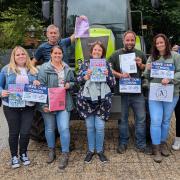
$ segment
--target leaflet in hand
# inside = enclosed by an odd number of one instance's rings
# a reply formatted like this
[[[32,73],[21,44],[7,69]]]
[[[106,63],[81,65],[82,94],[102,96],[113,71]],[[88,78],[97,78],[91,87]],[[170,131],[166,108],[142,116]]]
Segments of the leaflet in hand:
[[[45,103],[47,102],[47,91],[48,93],[47,87],[43,86],[38,86],[27,84],[26,84],[24,88],[24,90],[23,94],[22,99],[26,101],[36,102]]]
[[[8,98],[9,102],[9,107],[25,107],[25,101],[23,101],[22,96],[24,89],[24,84],[9,84],[8,86],[8,90],[10,94],[9,94]]]
[[[126,73],[137,73],[137,68],[135,59],[136,57],[135,53],[127,53],[129,54],[125,54],[119,55],[120,66],[121,72]]]
[[[66,92],[65,88],[58,87],[56,88],[48,88],[48,92],[49,104],[49,110],[52,111],[64,110],[65,108],[65,104]]]
[[[104,59],[90,59],[90,69],[92,70],[92,74],[90,78],[91,81],[94,82],[106,82],[106,74],[105,76],[104,72],[107,68],[106,67],[106,60]]]
[[[139,78],[121,78],[119,81],[119,89],[120,93],[141,93],[141,79]]]
[[[173,84],[162,85],[161,83],[150,83],[150,87],[149,100],[161,101],[168,102],[172,102],[173,98],[174,86]]]
[[[161,78],[174,79],[174,72],[175,68],[173,64],[171,63],[154,62],[152,62],[152,63],[151,70],[151,74],[150,76],[154,78]]]
[[[83,19],[85,18],[76,17],[75,30],[75,38],[84,37],[89,37],[89,23],[87,18]]]

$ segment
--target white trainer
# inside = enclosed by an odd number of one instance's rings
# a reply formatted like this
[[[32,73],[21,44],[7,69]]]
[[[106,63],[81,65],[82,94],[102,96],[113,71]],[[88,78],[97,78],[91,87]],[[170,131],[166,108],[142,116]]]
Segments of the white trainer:
[[[173,142],[172,149],[175,150],[180,150],[180,137],[175,137],[174,144]]]

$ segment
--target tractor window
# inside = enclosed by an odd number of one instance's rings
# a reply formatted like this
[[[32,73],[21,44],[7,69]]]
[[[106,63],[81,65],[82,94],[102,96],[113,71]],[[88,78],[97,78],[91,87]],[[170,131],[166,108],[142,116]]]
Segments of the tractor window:
[[[104,25],[109,28],[112,28],[117,29],[121,31],[125,31],[126,30],[128,25],[127,20],[127,13],[128,5],[127,1],[123,0],[82,0],[67,0],[67,23],[66,32],[72,34],[76,17],[76,16],[85,15],[87,16],[89,21],[90,25],[98,24],[100,25]]]

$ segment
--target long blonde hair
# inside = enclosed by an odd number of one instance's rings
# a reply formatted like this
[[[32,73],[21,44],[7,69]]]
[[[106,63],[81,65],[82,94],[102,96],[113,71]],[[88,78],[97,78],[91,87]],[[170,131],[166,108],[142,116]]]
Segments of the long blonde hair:
[[[15,61],[15,54],[18,49],[22,50],[25,54],[26,55],[26,59],[25,68],[30,71],[30,73],[34,75],[35,74],[39,71],[32,65],[28,52],[27,54],[27,52],[24,48],[20,46],[16,46],[12,51],[10,59],[10,62],[8,68],[8,72],[11,71],[12,71],[16,74],[19,74],[20,72],[20,71]]]

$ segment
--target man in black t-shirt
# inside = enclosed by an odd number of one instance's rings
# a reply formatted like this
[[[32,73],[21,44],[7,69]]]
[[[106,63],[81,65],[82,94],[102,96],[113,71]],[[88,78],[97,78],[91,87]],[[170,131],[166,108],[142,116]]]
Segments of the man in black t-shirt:
[[[119,153],[125,153],[127,146],[129,137],[128,118],[129,112],[129,108],[131,107],[134,113],[135,121],[135,150],[139,151],[140,152],[147,152],[146,143],[146,119],[145,104],[145,100],[141,89],[141,93],[120,93],[121,97],[121,120],[119,124],[119,145],[117,151]],[[145,54],[142,51],[135,49],[136,35],[133,31],[127,31],[124,35],[123,40],[124,48],[118,50],[113,53],[109,60],[112,66],[113,72],[116,78],[117,83],[117,86],[115,90],[116,93],[119,93],[119,80],[123,78],[123,79],[130,78],[133,80],[133,78],[137,78],[141,80],[142,76],[142,73],[145,68],[146,58]],[[127,54],[129,53],[135,53],[135,60],[137,69],[137,73],[132,73],[122,72],[122,70],[120,67],[120,55]]]

